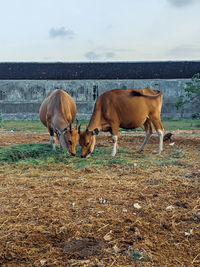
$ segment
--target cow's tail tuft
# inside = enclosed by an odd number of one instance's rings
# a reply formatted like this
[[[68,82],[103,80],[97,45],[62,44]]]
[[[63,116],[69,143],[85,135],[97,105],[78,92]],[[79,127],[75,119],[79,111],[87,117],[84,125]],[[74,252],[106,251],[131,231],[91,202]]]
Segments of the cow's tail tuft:
[[[130,95],[131,93],[131,96],[144,96],[141,92],[137,91],[131,91]]]
[[[161,91],[159,90],[153,90],[156,91],[152,94],[145,94],[141,92],[136,90],[132,90],[130,93],[130,96],[134,97],[135,96],[141,97],[140,96],[144,97],[157,98],[157,97],[162,95]]]

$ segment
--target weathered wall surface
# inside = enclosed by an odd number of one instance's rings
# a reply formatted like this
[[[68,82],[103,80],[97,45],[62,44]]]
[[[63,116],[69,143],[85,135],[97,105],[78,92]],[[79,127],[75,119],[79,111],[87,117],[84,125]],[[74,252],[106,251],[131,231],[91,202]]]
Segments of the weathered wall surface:
[[[77,117],[79,119],[89,119],[91,115],[95,101],[99,95],[108,90],[119,88],[141,88],[148,87],[154,89],[160,89],[163,93],[163,97],[162,118],[167,118],[176,119],[181,117],[184,118],[191,118],[192,113],[196,113],[196,107],[192,105],[188,104],[188,106],[181,110],[177,111],[174,105],[178,99],[179,96],[184,93],[184,87],[188,79],[174,79],[166,80],[162,79],[130,80],[120,80],[114,79],[116,80],[0,80],[0,114],[3,120],[24,119],[39,119],[38,114],[39,108],[43,100],[49,91],[59,88],[63,89],[72,96],[76,103],[78,112]]]

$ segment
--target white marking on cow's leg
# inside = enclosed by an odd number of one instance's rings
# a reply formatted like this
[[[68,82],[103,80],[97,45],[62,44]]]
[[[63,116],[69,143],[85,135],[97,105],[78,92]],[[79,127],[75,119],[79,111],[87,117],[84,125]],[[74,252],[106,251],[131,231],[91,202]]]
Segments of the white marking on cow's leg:
[[[158,137],[159,139],[159,143],[158,154],[161,154],[161,152],[163,149],[163,130],[157,130]]]
[[[56,145],[54,136],[50,136],[50,144],[52,144],[53,150],[56,150]]]
[[[144,140],[142,144],[138,150],[137,152],[141,152],[148,141],[151,135],[152,135],[152,131],[146,131],[146,135]]]
[[[55,152],[56,148],[56,144],[54,139],[53,142],[52,146],[53,144],[53,149]]]
[[[113,142],[113,147],[112,151],[111,156],[115,156],[117,151],[118,146],[117,142],[118,138],[119,137],[115,135],[114,137],[114,135],[112,136]]]
[[[49,143],[52,144],[53,144],[53,142],[54,136],[50,136],[50,140]]]

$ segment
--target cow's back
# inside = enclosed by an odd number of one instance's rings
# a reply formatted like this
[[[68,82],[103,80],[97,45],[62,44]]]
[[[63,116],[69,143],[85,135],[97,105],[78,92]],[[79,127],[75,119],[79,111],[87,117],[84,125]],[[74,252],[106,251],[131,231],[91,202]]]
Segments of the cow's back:
[[[75,118],[76,114],[76,105],[74,101],[71,96],[62,90],[60,89],[56,89],[48,94],[41,105],[39,112],[39,116],[42,123],[46,126],[47,126],[47,120],[52,121],[50,120],[54,120],[58,119],[55,117],[58,117],[64,121],[67,122],[71,121],[73,122]]]
[[[47,114],[47,107],[49,102],[51,98],[51,96],[54,92],[55,91],[50,91],[52,92],[49,92],[43,101],[40,107],[39,112],[39,117],[41,122],[46,126],[47,126],[46,116]]]
[[[76,105],[72,97],[64,91],[63,90],[59,90],[60,96],[60,105],[62,112],[63,115],[65,119],[69,122],[69,121],[73,122],[75,120],[76,114]]]
[[[120,127],[129,129],[133,129],[138,127],[144,123],[147,117],[156,110],[161,109],[162,98],[160,92],[161,91],[154,90],[147,88],[142,89],[116,89],[108,91],[101,95],[97,104],[101,110],[101,115],[102,119],[109,121],[114,120],[119,122]],[[145,97],[140,95],[140,93],[146,95]]]

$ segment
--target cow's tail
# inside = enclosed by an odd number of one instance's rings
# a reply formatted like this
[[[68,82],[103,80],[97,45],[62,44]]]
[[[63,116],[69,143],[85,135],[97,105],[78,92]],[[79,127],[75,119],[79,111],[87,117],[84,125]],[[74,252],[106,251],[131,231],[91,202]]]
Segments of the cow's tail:
[[[156,93],[154,94],[145,94],[141,92],[138,90],[132,90],[130,93],[130,95],[134,97],[134,96],[141,97],[145,97],[156,98],[160,96],[162,97],[162,92],[159,90],[152,90]]]
[[[162,105],[163,101],[163,96],[161,90],[160,92],[160,100],[159,111],[161,112]]]

